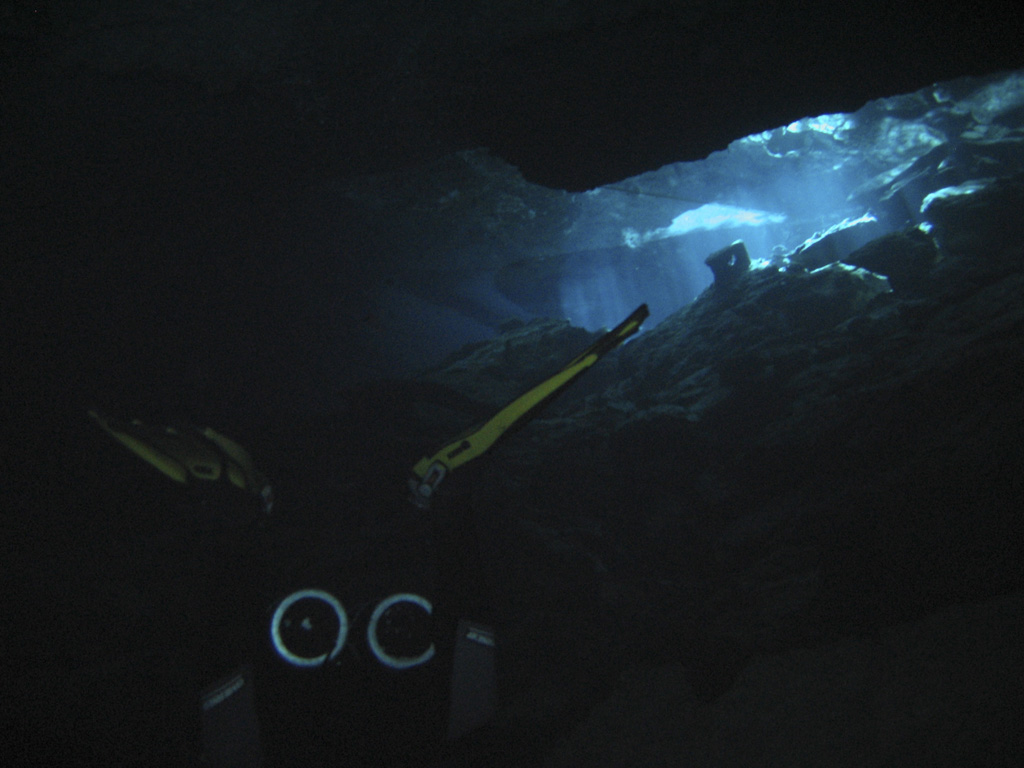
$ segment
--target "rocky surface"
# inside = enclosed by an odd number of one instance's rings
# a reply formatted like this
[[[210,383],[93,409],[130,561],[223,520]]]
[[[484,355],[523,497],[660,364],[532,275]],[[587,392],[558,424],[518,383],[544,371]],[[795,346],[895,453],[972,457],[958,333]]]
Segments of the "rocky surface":
[[[5,4],[0,21],[0,70],[9,109],[18,119],[23,98],[36,102],[62,140],[77,143],[94,129],[137,134],[121,151],[136,161],[161,153],[162,142],[189,147],[194,159],[221,153],[218,169],[257,195],[263,183],[227,155],[243,154],[283,173],[321,179],[417,164],[463,149],[485,146],[523,170],[528,179],[560,188],[586,189],[681,159],[699,159],[733,139],[809,115],[853,109],[872,98],[912,90],[931,82],[1019,66],[1020,20],[1012,3],[989,2],[965,16],[941,7],[920,9],[867,0],[827,11],[792,2],[770,10],[752,0],[639,2],[619,0],[541,2],[537,0],[398,2],[147,0],[143,1],[17,0]],[[202,164],[175,151],[166,157],[169,168],[176,159],[201,172]],[[834,35],[838,13],[847,34]],[[23,141],[32,136],[28,127],[19,127]]]
[[[625,670],[612,691],[545,761],[543,765],[600,768],[616,766],[748,766],[752,764],[807,765],[1011,765],[1024,750],[1017,726],[1022,696],[1019,680],[1024,657],[1013,635],[1022,629],[1022,596],[1017,592],[979,603],[953,605],[919,621],[898,623],[864,635],[750,659],[727,693],[710,703],[695,695],[687,668],[679,664]]]
[[[547,765],[628,765],[640,754],[646,764],[743,765],[758,756],[789,765],[958,762],[956,757],[995,766],[1021,750],[1010,721],[1020,712],[1022,688],[999,674],[1022,668],[1019,628],[1022,469],[1024,284],[1020,223],[1011,213],[1018,183],[1007,179],[973,196],[950,196],[931,206],[937,245],[916,229],[865,245],[876,263],[906,262],[928,248],[930,267],[909,296],[892,290],[886,277],[837,262],[809,272],[796,265],[750,270],[733,286],[712,286],[698,300],[602,363],[615,374],[556,403],[557,415],[539,419],[500,448],[473,495],[486,521],[483,545],[509,626],[506,642],[515,686],[504,725],[514,731],[586,719],[549,759]],[[431,377],[467,392],[462,364],[474,359],[482,372],[500,363],[509,339],[497,339]],[[574,702],[612,695],[592,710]],[[537,327],[538,344],[552,331]]]

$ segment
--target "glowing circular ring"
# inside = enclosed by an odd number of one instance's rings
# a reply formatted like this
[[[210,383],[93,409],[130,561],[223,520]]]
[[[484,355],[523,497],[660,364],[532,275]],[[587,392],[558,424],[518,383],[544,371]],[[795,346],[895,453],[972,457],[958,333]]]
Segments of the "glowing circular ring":
[[[275,611],[271,623],[271,641],[276,652],[283,659],[294,666],[307,667],[319,666],[336,657],[344,647],[348,631],[348,622],[347,615],[343,607],[335,597],[326,591],[314,589],[305,589],[294,592],[282,600]],[[329,652],[313,657],[300,656],[289,650],[281,636],[281,624],[285,614],[294,604],[303,599],[312,599],[321,601],[332,609],[338,621],[339,626],[333,649]]]
[[[377,638],[377,628],[379,621],[386,611],[398,603],[407,602],[420,607],[428,614],[432,614],[432,604],[421,596],[409,593],[397,593],[381,601],[374,610],[367,628],[367,642],[373,653],[380,663],[391,668],[401,670],[420,665],[430,660],[435,655],[435,647],[433,643],[419,656],[409,657],[393,656],[384,650]]]

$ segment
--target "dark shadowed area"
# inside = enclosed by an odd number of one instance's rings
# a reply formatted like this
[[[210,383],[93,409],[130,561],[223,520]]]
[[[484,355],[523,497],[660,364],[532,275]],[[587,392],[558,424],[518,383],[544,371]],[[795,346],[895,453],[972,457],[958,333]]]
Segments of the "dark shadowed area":
[[[1017,765],[1024,756],[1024,524],[1024,15],[1016,2],[756,2],[752,0],[409,2],[293,0],[7,0],[0,4],[0,492],[3,500],[5,765],[355,766],[855,766]],[[604,336],[645,304],[643,330]]]

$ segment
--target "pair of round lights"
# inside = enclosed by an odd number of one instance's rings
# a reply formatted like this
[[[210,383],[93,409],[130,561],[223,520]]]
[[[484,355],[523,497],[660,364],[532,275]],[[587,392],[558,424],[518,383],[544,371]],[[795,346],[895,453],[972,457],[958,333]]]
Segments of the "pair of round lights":
[[[304,589],[292,593],[280,602],[274,612],[270,627],[271,643],[276,653],[287,663],[300,667],[317,667],[334,660],[345,646],[349,630],[348,616],[342,604],[329,592],[316,589]],[[435,646],[430,640],[430,619],[433,604],[421,596],[410,593],[396,593],[379,602],[371,615],[366,632],[367,644],[376,659],[386,667],[401,670],[424,664],[434,656]]]

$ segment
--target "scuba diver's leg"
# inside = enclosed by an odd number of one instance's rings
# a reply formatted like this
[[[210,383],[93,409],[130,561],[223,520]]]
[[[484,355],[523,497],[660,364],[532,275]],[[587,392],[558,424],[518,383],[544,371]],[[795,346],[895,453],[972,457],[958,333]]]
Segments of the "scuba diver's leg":
[[[214,488],[202,497],[193,499],[187,511],[192,529],[191,548],[187,572],[190,612],[186,619],[191,625],[191,658],[199,688],[193,705],[200,722],[202,764],[213,768],[254,768],[262,764],[264,758],[257,712],[258,682],[252,662],[263,604],[260,597],[265,577],[260,554],[264,530],[254,523],[250,499],[229,493],[226,488]]]
[[[497,709],[497,687],[494,618],[489,572],[482,557],[478,514],[472,504],[470,491],[452,496],[444,506],[438,505],[435,521],[435,542],[438,563],[437,584],[439,599],[444,601],[448,614],[454,619],[444,628],[451,644],[445,657],[450,659],[447,689],[449,702],[444,735],[448,751],[453,755],[460,754],[458,740],[489,722]]]
[[[489,585],[489,573],[485,567],[481,552],[476,513],[472,505],[470,493],[464,492],[451,495],[433,514],[433,536],[437,562],[436,591],[443,601],[447,611],[460,618],[470,617],[482,621],[492,621],[491,592]]]

